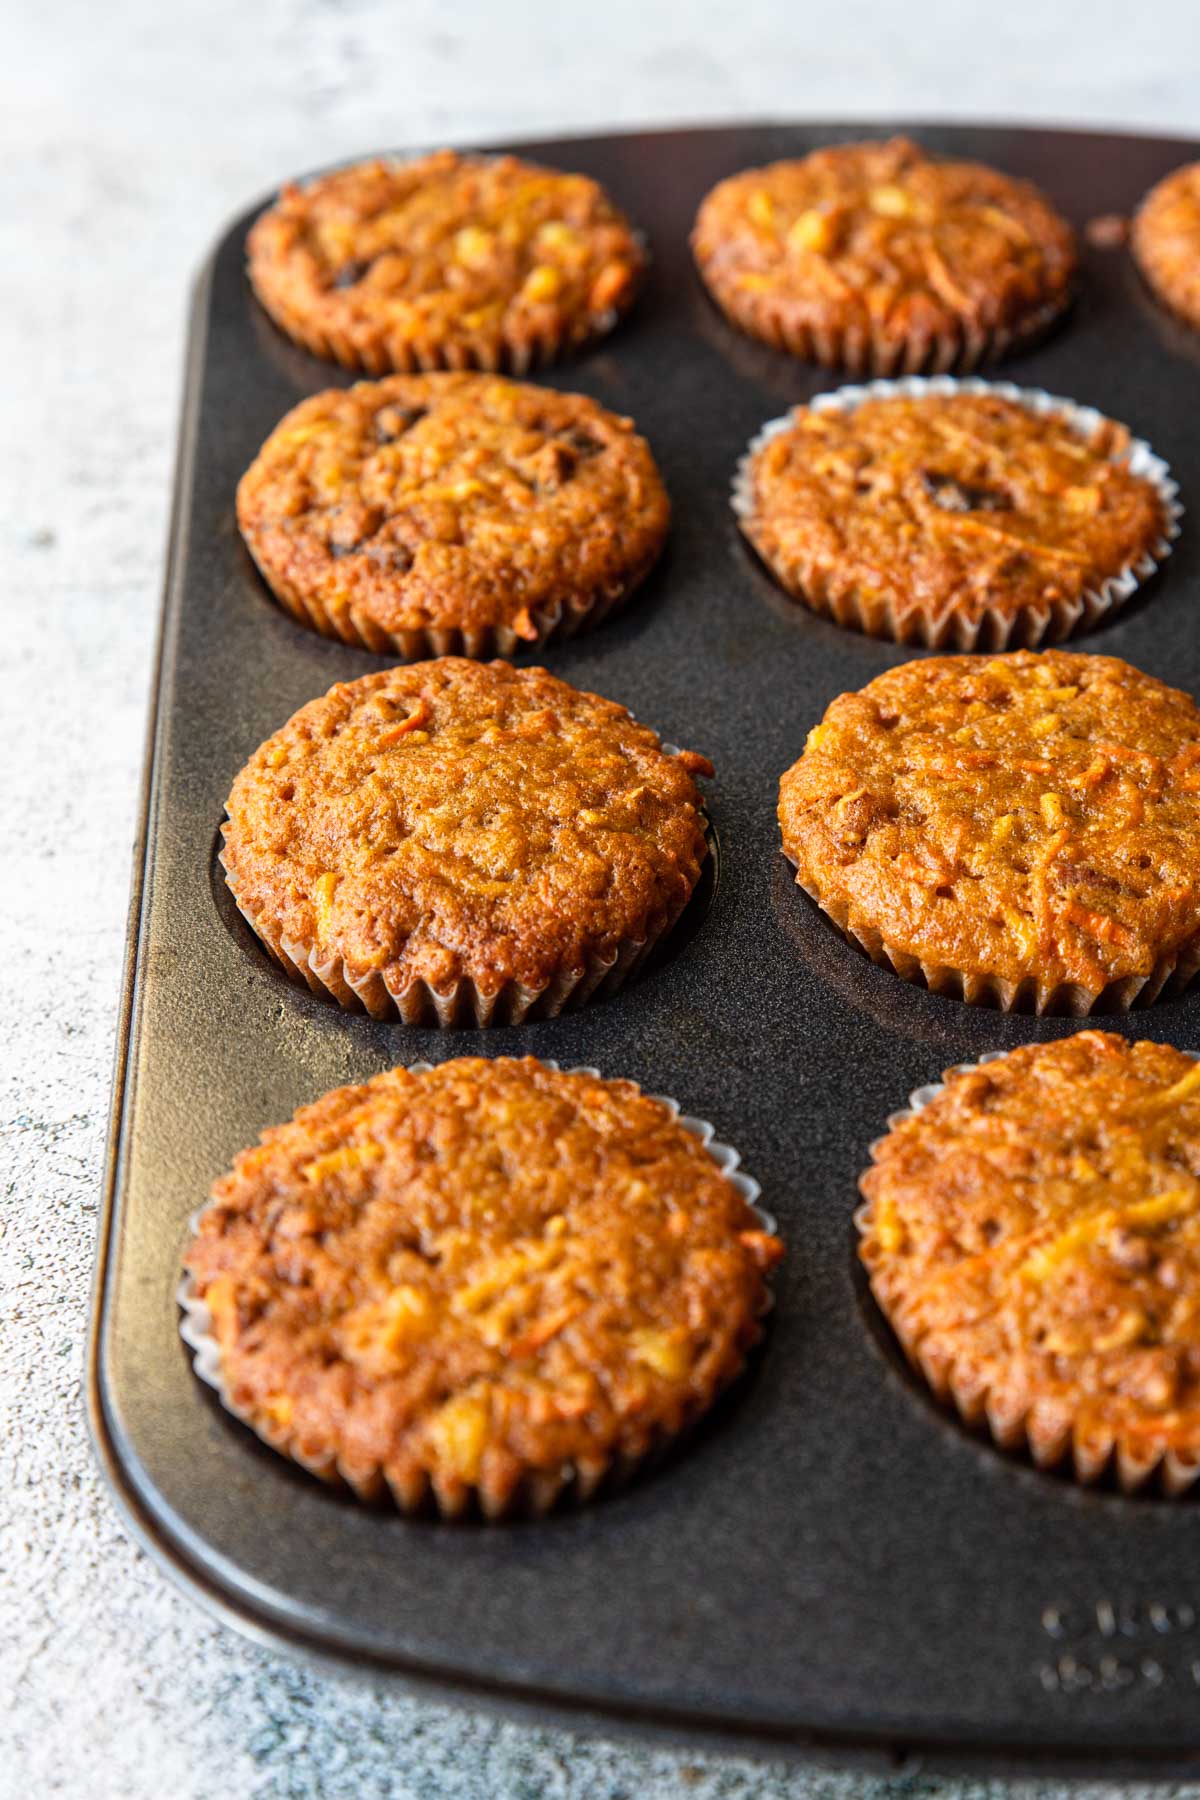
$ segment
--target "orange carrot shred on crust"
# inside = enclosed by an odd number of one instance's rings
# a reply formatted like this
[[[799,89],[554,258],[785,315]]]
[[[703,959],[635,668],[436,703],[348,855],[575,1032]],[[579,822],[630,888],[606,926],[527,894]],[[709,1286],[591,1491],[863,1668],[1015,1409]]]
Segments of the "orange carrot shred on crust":
[[[404,736],[426,724],[431,716],[431,709],[425,696],[421,696],[413,712],[381,733],[377,741],[382,747],[388,747],[397,742]]]
[[[1132,934],[1110,915],[1099,913],[1084,906],[1079,901],[1071,900],[1061,911],[1060,918],[1077,925],[1089,935],[1105,943],[1111,943],[1119,947],[1127,947],[1132,941]]]
[[[506,1352],[509,1357],[522,1358],[531,1355],[546,1344],[583,1310],[583,1302],[568,1302],[540,1321],[532,1325],[508,1345]]]

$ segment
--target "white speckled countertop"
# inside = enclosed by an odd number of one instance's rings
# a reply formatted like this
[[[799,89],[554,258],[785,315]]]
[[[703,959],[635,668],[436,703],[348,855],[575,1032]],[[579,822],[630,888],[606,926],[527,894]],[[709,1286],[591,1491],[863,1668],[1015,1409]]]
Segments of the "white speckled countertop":
[[[1200,13],[1193,0],[1096,0],[1084,10],[1022,0],[978,14],[963,0],[901,10],[884,0],[741,0],[706,19],[695,0],[610,0],[594,9],[540,0],[406,0],[44,0],[7,11],[0,68],[0,490],[5,589],[4,780],[10,853],[0,891],[5,1003],[0,1048],[0,1800],[45,1796],[397,1796],[401,1800],[717,1800],[951,1791],[951,1784],[879,1780],[622,1747],[509,1725],[304,1669],[222,1631],[169,1586],[122,1533],[86,1445],[80,1382],[150,660],[159,597],[189,277],[224,219],[285,174],[373,148],[681,120],[782,116],[981,116],[1200,132]]]

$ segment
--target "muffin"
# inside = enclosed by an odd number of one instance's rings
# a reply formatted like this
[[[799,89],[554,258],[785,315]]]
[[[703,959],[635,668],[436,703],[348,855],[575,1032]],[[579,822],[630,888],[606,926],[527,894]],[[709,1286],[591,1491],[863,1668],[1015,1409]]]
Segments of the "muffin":
[[[830,146],[803,157],[740,173],[714,187],[700,207],[691,242],[700,273],[717,304],[739,330],[799,357],[861,373],[965,368],[1018,347],[1045,329],[1069,301],[1077,258],[1072,230],[1036,188],[975,163],[932,159],[906,139]]]
[[[973,1003],[1078,1014],[1148,1003],[1167,985],[1183,987],[1200,965],[1200,713],[1190,697],[1109,656],[1023,651],[997,657],[947,657],[908,663],[835,700],[780,783],[779,810],[783,849],[796,868],[796,880],[852,940],[902,977]]]
[[[237,513],[242,534],[271,591],[301,623],[356,645],[410,657],[459,651],[478,657],[571,634],[625,600],[654,564],[667,535],[670,505],[650,450],[633,425],[587,398],[480,374],[396,376],[315,394],[291,410],[268,439],[238,488]]]
[[[1144,277],[1159,299],[1191,326],[1200,330],[1200,162],[1184,166],[1165,177],[1147,194],[1134,218],[1131,235],[1133,254]]]
[[[240,1154],[196,1223],[186,1254],[185,1333],[228,1406],[276,1448],[327,1479],[342,1479],[366,1499],[386,1488],[407,1511],[431,1498],[446,1516],[476,1503],[486,1516],[546,1508],[569,1486],[582,1498],[679,1436],[743,1368],[768,1302],[765,1278],[783,1249],[752,1205],[758,1186],[734,1172],[739,1158],[670,1102],[642,1095],[635,1084],[526,1060],[469,1058],[382,1073],[366,1084],[333,1090]]]
[[[860,1250],[874,1295],[908,1354],[934,1391],[1007,1448],[1026,1448],[1043,1467],[1070,1461],[1078,1478],[1092,1481],[1110,1467],[1127,1490],[1158,1476],[1169,1493],[1190,1485],[1200,1468],[1200,1063],[1169,1046],[1086,1031],[1051,1044],[1027,1045],[983,1065],[949,1070],[943,1088],[921,1091],[873,1150],[874,1165],[861,1181]]]
[[[1165,465],[1122,426],[1047,395],[987,384],[912,380],[826,395],[763,430],[739,468],[733,499],[742,530],[786,592],[839,623],[902,642],[970,649],[1061,638],[1081,623],[1092,623],[1128,598],[1168,551],[1178,529],[1176,491]]]
[[[532,1012],[543,1018],[621,984],[676,921],[695,888],[707,848],[702,803],[693,775],[713,773],[703,755],[666,749],[620,705],[574,688],[545,671],[446,658],[387,670],[336,686],[298,712],[257,750],[235,781],[228,801],[222,857],[232,895],[250,925],[285,968],[348,1007],[418,1023],[516,1023]]]
[[[509,369],[519,374],[609,331],[631,304],[644,270],[645,253],[628,221],[592,179],[538,167],[509,156],[465,155],[444,151],[410,162],[374,160],[337,170],[300,187],[290,184],[253,227],[247,241],[249,279],[258,298],[277,326],[315,354],[375,373],[450,368]]]

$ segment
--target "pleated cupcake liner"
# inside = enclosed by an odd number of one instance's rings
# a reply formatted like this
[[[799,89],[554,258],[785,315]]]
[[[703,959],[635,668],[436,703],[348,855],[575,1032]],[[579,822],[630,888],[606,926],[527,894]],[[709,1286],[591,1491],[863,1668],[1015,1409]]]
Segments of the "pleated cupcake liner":
[[[1014,981],[990,973],[966,972],[942,962],[922,958],[887,943],[878,929],[844,900],[824,895],[797,873],[796,883],[845,936],[879,966],[886,967],[905,981],[941,995],[1004,1012],[1082,1018],[1094,1014],[1115,1013],[1149,1005],[1161,995],[1182,992],[1200,971],[1200,933],[1170,955],[1160,958],[1148,975],[1128,975],[1093,990],[1080,983],[1041,981],[1031,975]],[[796,869],[795,861],[784,852],[787,861]]]
[[[550,1468],[528,1470],[502,1491],[491,1492],[477,1484],[435,1477],[414,1458],[401,1468],[357,1464],[331,1450],[304,1446],[290,1428],[256,1418],[253,1408],[237,1404],[226,1378],[210,1311],[191,1274],[186,1272],[175,1294],[181,1313],[179,1334],[191,1352],[194,1373],[216,1392],[224,1408],[272,1448],[331,1486],[349,1489],[364,1503],[389,1499],[405,1515],[435,1514],[450,1520],[473,1514],[488,1520],[544,1516],[558,1504],[578,1503],[619,1490],[635,1476],[642,1476],[679,1449],[720,1398],[744,1373],[749,1355],[762,1340],[775,1297],[767,1284],[759,1313],[750,1321],[739,1349],[739,1362],[707,1397],[681,1396],[674,1416],[646,1430],[643,1444],[576,1457]],[[712,1123],[683,1113],[677,1100],[656,1095],[684,1130],[700,1140],[713,1162],[742,1197],[761,1230],[775,1235],[778,1222],[761,1204],[761,1184],[740,1168],[740,1152],[717,1139]],[[189,1236],[197,1235],[204,1214],[217,1203],[210,1201],[188,1219]],[[564,1072],[600,1079],[600,1070],[583,1065]],[[432,1072],[432,1064],[420,1061],[407,1066],[414,1075]],[[557,1072],[560,1064],[543,1058],[543,1066]]]
[[[897,1272],[864,1255],[871,1291],[909,1361],[940,1403],[953,1407],[967,1428],[986,1434],[1004,1451],[1027,1454],[1038,1468],[1050,1470],[1069,1468],[1079,1482],[1092,1485],[1111,1473],[1122,1492],[1132,1494],[1157,1481],[1163,1492],[1172,1498],[1185,1492],[1200,1477],[1200,1449],[1193,1455],[1140,1443],[1132,1434],[1107,1426],[1084,1426],[1070,1401],[1007,1392],[1003,1384],[940,1345],[926,1345],[918,1321],[905,1313]],[[910,1093],[908,1105],[887,1117],[888,1131],[919,1115],[946,1090],[946,1080],[923,1085]],[[873,1202],[866,1198],[852,1216],[863,1247],[871,1245]],[[1012,1053],[998,1050],[946,1070],[946,1077],[969,1074]],[[875,1163],[885,1139],[877,1139],[868,1148]]]
[[[1123,459],[1130,472],[1152,483],[1159,497],[1165,521],[1161,537],[1135,561],[1082,594],[1012,612],[997,604],[984,607],[976,617],[964,617],[952,604],[938,615],[916,607],[901,613],[891,597],[863,593],[851,575],[813,556],[801,555],[786,562],[760,548],[754,532],[755,500],[752,466],[761,449],[792,426],[794,414],[768,422],[752,440],[736,467],[731,502],[741,530],[783,589],[838,624],[878,638],[935,649],[996,652],[1063,640],[1078,629],[1093,626],[1123,606],[1171,553],[1184,511],[1168,465],[1142,439],[1133,439]],[[991,395],[1021,405],[1037,415],[1058,417],[1089,440],[1114,423],[1094,409],[1038,389],[1024,389],[1007,382],[917,377],[845,387],[814,398],[806,410],[851,412],[868,400],[966,394]]]
[[[621,581],[599,586],[587,595],[573,595],[528,608],[534,636],[520,636],[511,625],[501,622],[465,627],[428,624],[391,631],[380,625],[363,606],[354,604],[333,608],[317,593],[302,588],[271,568],[247,538],[243,540],[272,595],[297,622],[328,638],[408,663],[446,654],[481,660],[533,651],[550,642],[563,642],[597,625],[628,601],[649,575],[658,557],[658,551]]]
[[[954,371],[965,373],[1030,347],[1048,334],[1071,306],[1071,294],[1040,307],[1013,321],[988,327],[959,322],[936,329],[925,326],[898,337],[885,320],[815,324],[792,317],[788,297],[752,296],[739,292],[734,308],[713,287],[709,290],[729,321],[740,331],[798,359],[842,370],[853,376],[937,375]]]

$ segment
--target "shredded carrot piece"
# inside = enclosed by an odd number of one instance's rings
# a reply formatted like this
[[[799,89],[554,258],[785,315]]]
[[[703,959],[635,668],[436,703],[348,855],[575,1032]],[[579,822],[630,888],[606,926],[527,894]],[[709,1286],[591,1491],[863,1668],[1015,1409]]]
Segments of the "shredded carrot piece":
[[[971,308],[970,298],[953,279],[941,255],[932,244],[922,245],[922,255],[931,284],[953,308],[967,314]]]
[[[1070,826],[1064,826],[1049,839],[1037,857],[1030,879],[1031,896],[1034,902],[1034,915],[1038,925],[1039,941],[1042,945],[1048,945],[1053,939],[1053,921],[1049,889],[1049,873],[1052,865],[1071,835]]]
[[[541,1348],[555,1336],[584,1309],[582,1302],[575,1301],[566,1303],[540,1321],[532,1325],[506,1347],[506,1354],[511,1357],[522,1358],[532,1354]]]
[[[431,710],[425,696],[421,696],[414,711],[405,718],[381,733],[377,741],[381,747],[389,747],[407,734],[425,725],[431,717]]]
[[[1109,915],[1099,913],[1085,907],[1079,901],[1071,900],[1062,910],[1060,917],[1079,926],[1091,936],[1105,942],[1126,948],[1132,941],[1132,934]]]
[[[1025,554],[1054,561],[1064,562],[1080,567],[1086,567],[1091,560],[1085,555],[1042,544],[965,515],[947,513],[939,517],[931,516],[931,523],[958,531],[982,535],[1009,545]]]

